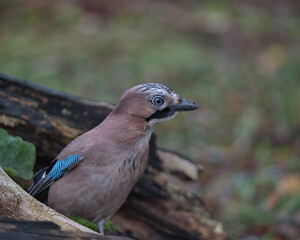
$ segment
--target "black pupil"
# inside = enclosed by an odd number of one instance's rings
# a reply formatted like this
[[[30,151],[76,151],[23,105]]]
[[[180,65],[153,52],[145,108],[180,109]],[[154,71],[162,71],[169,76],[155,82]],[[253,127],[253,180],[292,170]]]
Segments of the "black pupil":
[[[155,101],[155,103],[159,105],[162,104],[162,99],[160,98],[156,98]]]

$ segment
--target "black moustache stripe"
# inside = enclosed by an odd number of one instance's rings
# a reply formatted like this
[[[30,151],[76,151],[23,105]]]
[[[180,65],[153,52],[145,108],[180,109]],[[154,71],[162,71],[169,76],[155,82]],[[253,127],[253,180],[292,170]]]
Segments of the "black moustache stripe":
[[[159,119],[166,118],[173,115],[175,112],[171,110],[171,109],[167,107],[168,108],[166,108],[162,110],[158,110],[151,115],[150,117],[146,118],[147,123],[148,122],[153,119]]]

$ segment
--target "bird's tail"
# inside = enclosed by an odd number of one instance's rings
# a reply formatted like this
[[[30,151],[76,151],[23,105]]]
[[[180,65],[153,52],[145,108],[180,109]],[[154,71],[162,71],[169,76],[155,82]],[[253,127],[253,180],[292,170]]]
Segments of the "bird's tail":
[[[33,182],[31,186],[28,189],[28,193],[34,197],[38,195],[41,191],[47,188],[47,187],[42,186],[42,182],[43,183],[45,178],[46,178],[49,167],[45,167],[47,168],[42,169],[35,174],[33,178]]]
[[[33,183],[28,190],[28,193],[34,197],[35,197],[41,192],[47,189],[52,183],[54,181],[58,179],[64,175],[69,170],[75,167],[84,157],[80,155],[76,154],[74,155],[70,155],[66,158],[62,160],[59,161],[55,160],[50,163],[49,167],[47,167],[39,171],[34,175],[33,179]]]

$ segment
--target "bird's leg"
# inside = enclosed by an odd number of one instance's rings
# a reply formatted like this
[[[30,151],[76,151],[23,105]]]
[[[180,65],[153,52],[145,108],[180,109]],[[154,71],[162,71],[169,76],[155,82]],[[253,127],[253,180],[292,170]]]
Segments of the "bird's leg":
[[[99,233],[102,235],[104,235],[104,220],[102,219],[101,221],[97,222],[98,230],[99,228]]]

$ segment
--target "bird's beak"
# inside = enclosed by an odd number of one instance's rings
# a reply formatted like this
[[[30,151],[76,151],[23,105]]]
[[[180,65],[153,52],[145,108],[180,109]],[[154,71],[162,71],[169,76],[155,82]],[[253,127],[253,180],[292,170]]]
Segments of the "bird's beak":
[[[172,111],[190,111],[195,110],[199,108],[199,105],[189,100],[183,99],[181,99],[180,103],[176,104],[172,104],[168,106]]]

